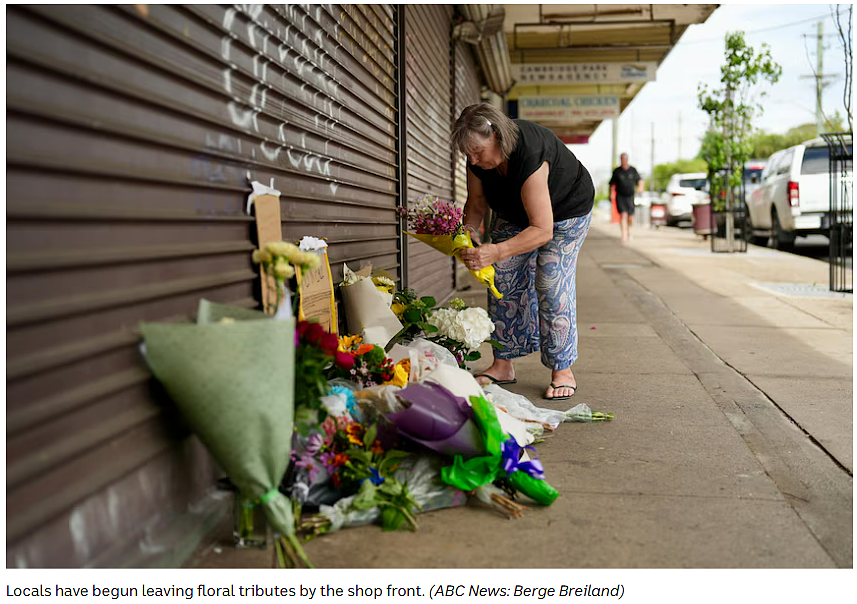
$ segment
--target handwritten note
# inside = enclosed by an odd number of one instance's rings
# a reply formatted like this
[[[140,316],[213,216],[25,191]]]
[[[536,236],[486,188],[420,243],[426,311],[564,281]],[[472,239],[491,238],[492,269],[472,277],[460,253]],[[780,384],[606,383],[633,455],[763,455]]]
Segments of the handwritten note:
[[[296,271],[300,295],[299,300],[299,320],[317,320],[328,332],[337,333],[337,323],[333,284],[328,257],[326,251],[321,254],[321,262],[318,268],[306,271],[298,269]]]

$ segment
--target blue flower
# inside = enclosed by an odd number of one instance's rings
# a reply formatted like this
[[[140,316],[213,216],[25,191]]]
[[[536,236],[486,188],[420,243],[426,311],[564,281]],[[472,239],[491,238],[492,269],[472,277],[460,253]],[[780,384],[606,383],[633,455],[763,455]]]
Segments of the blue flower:
[[[378,471],[374,466],[370,468],[371,477],[368,478],[375,486],[382,484],[385,480],[385,478],[381,477]]]

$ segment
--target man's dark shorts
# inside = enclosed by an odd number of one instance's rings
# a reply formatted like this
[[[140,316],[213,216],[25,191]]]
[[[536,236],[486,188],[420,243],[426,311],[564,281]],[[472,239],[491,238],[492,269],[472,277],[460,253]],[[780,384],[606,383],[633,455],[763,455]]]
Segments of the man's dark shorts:
[[[617,205],[617,209],[619,213],[626,213],[633,217],[635,208],[634,203],[634,196],[625,196],[617,195],[616,200]]]

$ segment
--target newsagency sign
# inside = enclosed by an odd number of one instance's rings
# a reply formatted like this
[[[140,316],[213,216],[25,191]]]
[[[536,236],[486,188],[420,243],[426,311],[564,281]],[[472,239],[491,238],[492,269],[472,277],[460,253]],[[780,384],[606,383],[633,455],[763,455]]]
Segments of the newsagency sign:
[[[618,118],[620,111],[619,96],[611,95],[560,95],[552,96],[542,95],[540,96],[521,96],[518,100],[518,117],[530,121],[546,124],[564,124],[582,121],[588,121]]]
[[[564,63],[512,64],[512,75],[518,85],[547,84],[594,83],[628,83],[654,81],[657,67],[657,62],[608,63]]]

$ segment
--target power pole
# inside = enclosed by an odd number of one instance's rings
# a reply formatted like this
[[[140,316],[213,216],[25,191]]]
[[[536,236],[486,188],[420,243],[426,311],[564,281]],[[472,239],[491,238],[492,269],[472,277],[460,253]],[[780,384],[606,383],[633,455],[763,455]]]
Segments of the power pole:
[[[822,95],[823,85],[822,81],[823,75],[823,22],[819,21],[817,25],[817,66],[816,89],[816,124],[817,130],[816,134],[819,135],[825,130],[822,113]]]
[[[678,155],[677,160],[682,160],[682,114],[679,110],[678,117]]]
[[[612,168],[610,169],[614,169],[619,165],[618,158],[618,117],[613,118],[612,145]]]
[[[819,21],[817,24],[817,32],[816,36],[817,42],[817,66],[814,74],[810,76],[801,76],[801,79],[813,78],[816,82],[816,124],[817,134],[826,131],[822,106],[822,97],[823,89],[828,85],[826,81],[832,79],[834,76],[823,74],[823,55],[824,51],[823,38],[823,22]]]
[[[630,142],[628,147],[628,151],[631,157],[635,157],[634,140],[634,114],[632,109],[629,116],[630,122]]]

